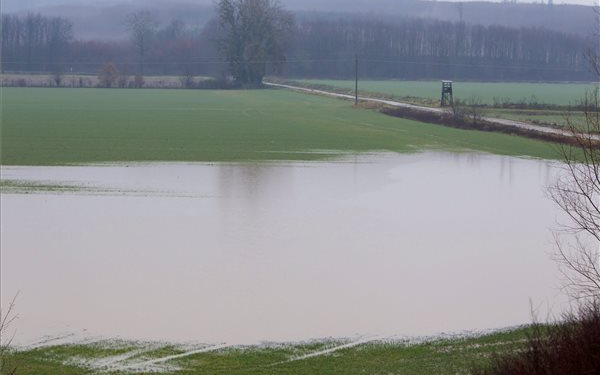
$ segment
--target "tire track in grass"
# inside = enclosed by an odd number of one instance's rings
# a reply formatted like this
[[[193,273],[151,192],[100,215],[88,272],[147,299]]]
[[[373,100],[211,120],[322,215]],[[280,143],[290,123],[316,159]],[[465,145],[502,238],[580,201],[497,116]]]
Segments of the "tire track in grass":
[[[61,335],[48,337],[30,344],[24,346],[25,349],[32,350],[54,345],[58,342],[63,341],[67,339],[71,339],[75,337],[75,333],[68,333],[70,334],[65,334]]]
[[[152,350],[153,350],[158,348],[145,348],[143,349],[133,350],[123,354],[99,359],[94,362],[93,366],[99,369],[102,368],[106,368],[114,366],[119,363],[124,362],[135,357],[143,354]]]
[[[317,357],[322,356],[328,355],[341,350],[348,349],[362,345],[372,342],[383,340],[387,337],[377,336],[362,339],[345,344],[336,346],[329,348],[291,358],[285,361],[278,362],[270,365],[272,367],[293,362],[305,360]]]
[[[58,335],[47,336],[37,341],[30,344],[22,345],[14,345],[21,350],[32,350],[45,348],[64,345],[84,345],[94,343],[102,340],[101,338],[89,335],[85,333],[66,333]]]
[[[84,367],[101,372],[111,372],[120,371],[127,366],[123,363],[133,358],[154,350],[159,349],[161,346],[155,344],[134,349],[122,354],[100,358],[90,359],[72,359],[65,363],[69,365],[75,365],[79,367]]]
[[[137,372],[158,371],[156,370],[165,371],[173,371],[177,369],[174,366],[164,367],[165,363],[170,361],[187,357],[198,354],[211,352],[231,347],[234,345],[229,344],[218,344],[220,345],[205,346],[201,348],[174,355],[167,356],[159,358],[137,362],[124,366],[120,366],[118,370],[121,371]]]

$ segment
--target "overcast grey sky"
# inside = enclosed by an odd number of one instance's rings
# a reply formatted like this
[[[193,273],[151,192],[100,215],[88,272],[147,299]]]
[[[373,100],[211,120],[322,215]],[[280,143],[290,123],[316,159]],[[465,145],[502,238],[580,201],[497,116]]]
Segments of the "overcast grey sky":
[[[0,0],[0,9],[2,13],[35,10],[41,7],[71,4],[81,5],[121,3],[134,2],[138,2],[141,0]],[[554,4],[575,4],[592,6],[599,5],[600,0],[554,0]],[[283,5],[291,9],[302,9],[306,7],[297,5],[302,4],[302,0],[280,0]],[[213,4],[216,0],[184,0],[182,1],[191,2],[197,4],[205,4],[209,5]],[[463,1],[490,1],[499,2],[503,0],[438,0],[441,1],[452,1],[456,2]],[[517,0],[520,3],[540,3],[542,0]],[[321,4],[326,7],[328,0],[322,0]],[[375,0],[371,0],[371,4],[375,5],[379,1]],[[168,4],[170,0],[161,0]],[[348,0],[348,4],[352,4],[352,0]],[[424,1],[436,1],[434,0],[421,0]],[[549,0],[543,0],[546,4]],[[317,5],[315,10],[319,10]],[[400,2],[403,0],[397,0]]]
[[[126,2],[129,0],[0,0],[3,5],[4,10],[23,9],[31,9],[40,6],[67,4],[113,3],[118,2]],[[600,0],[554,0],[555,5],[563,3],[568,4],[593,5],[599,5]],[[518,0],[519,3],[539,3],[543,0]],[[188,0],[191,1],[205,3],[212,3],[212,0]],[[483,1],[481,0],[446,0],[449,1]],[[290,0],[280,0],[284,3],[286,3]],[[500,0],[482,0],[485,1],[502,1]],[[323,0],[326,4],[327,0]],[[544,0],[542,1],[546,2],[549,0]],[[163,1],[168,2],[168,0]]]
[[[589,5],[593,6],[594,5],[598,5],[598,4],[600,0],[554,0],[554,4],[570,4]],[[520,3],[540,3],[540,0],[535,1],[529,0],[528,1],[522,0],[517,1]],[[483,1],[481,0],[446,0],[449,1]],[[545,3],[547,3],[547,0],[544,0]]]
[[[589,5],[598,5],[599,0],[554,0],[554,4],[568,4]],[[518,0],[519,3],[539,3],[542,1],[540,0]],[[485,0],[445,0],[448,1],[487,1]],[[547,3],[548,0],[544,0],[544,3]],[[501,2],[500,0],[496,0],[495,2]]]

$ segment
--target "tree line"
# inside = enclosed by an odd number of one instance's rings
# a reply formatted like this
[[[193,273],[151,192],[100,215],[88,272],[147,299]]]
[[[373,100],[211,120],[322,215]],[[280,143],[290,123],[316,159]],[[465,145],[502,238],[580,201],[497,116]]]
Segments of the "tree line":
[[[72,22],[65,18],[59,17],[46,17],[39,14],[31,14],[21,17],[14,15],[2,14],[2,26],[1,40],[2,50],[2,70],[8,69],[34,71],[54,71],[60,68],[61,64],[65,62],[66,53],[74,39]]]
[[[374,19],[360,18],[350,20],[308,19],[298,22],[295,34],[294,55],[307,57],[306,62],[290,65],[288,73],[294,76],[345,78],[354,76],[354,66],[340,61],[357,53],[362,63],[362,75],[374,78],[397,78],[401,79],[446,78],[509,80],[585,80],[594,77],[588,70],[586,51],[595,46],[594,39],[537,28],[512,28],[500,26],[473,25],[462,22],[452,22],[418,19],[405,19],[391,24]]]
[[[293,78],[305,77],[324,78],[352,78],[355,72],[354,59],[358,55],[361,78],[388,79],[448,79],[577,81],[595,79],[587,69],[586,51],[598,47],[592,38],[537,28],[515,28],[413,18],[405,18],[392,21],[368,16],[328,16],[316,14],[295,17],[271,0],[221,0],[217,5],[217,18],[201,26],[187,25],[178,19],[160,26],[151,12],[141,11],[129,15],[122,29],[131,37],[120,41],[78,40],[73,33],[73,24],[66,18],[30,14],[23,16],[2,14],[2,72],[31,72],[96,74],[106,63],[112,63],[123,75],[159,75],[233,77],[243,83],[260,82],[265,74],[275,74]]]

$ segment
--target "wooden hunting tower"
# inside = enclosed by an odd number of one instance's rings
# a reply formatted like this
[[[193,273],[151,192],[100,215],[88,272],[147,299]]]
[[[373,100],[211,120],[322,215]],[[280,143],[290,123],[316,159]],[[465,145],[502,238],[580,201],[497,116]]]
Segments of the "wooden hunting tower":
[[[453,82],[451,81],[442,81],[442,90],[441,103],[441,107],[443,107],[454,104],[453,103],[453,85],[452,87]]]

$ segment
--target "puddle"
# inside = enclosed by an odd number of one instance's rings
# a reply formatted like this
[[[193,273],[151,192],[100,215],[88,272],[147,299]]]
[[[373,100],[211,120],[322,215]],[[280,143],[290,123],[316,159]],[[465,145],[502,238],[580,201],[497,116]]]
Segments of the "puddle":
[[[547,309],[558,310],[562,302],[559,275],[550,256],[553,249],[550,227],[555,225],[558,211],[544,193],[556,172],[551,162],[478,154],[427,153],[412,155],[373,155],[346,159],[342,162],[237,164],[144,164],[67,167],[2,167],[2,179],[93,186],[104,192],[126,191],[137,194],[69,192],[57,193],[1,194],[2,305],[19,290],[16,343],[28,343],[45,336],[77,331],[112,338],[236,344],[251,344],[263,341],[282,342],[331,337],[353,337],[357,335],[424,335],[446,332],[495,328],[530,322],[530,299],[543,317]]]

